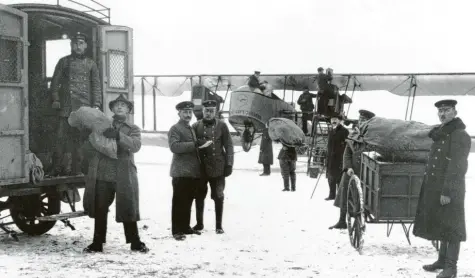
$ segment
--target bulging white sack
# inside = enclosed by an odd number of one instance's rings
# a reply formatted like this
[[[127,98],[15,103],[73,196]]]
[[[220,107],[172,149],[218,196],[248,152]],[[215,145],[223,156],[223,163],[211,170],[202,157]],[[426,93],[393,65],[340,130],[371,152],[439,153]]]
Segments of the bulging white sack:
[[[271,118],[269,121],[269,129],[268,127],[269,137],[274,141],[280,141],[286,145],[294,147],[299,146],[305,143],[305,135],[301,129],[291,120],[284,118]]]
[[[89,107],[81,107],[76,111],[72,111],[68,119],[68,123],[73,127],[80,128],[78,129],[85,128],[92,130],[92,132],[89,136],[89,141],[94,148],[101,153],[113,159],[117,159],[117,143],[115,139],[107,138],[102,134],[107,128],[112,127],[112,119],[108,118],[102,111]]]

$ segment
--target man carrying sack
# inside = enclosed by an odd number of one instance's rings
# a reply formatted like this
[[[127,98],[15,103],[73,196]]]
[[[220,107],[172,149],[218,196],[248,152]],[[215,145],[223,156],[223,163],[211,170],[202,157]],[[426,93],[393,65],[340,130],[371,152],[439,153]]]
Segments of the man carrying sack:
[[[127,121],[127,116],[133,109],[133,103],[128,100],[122,94],[117,98],[109,103],[109,107],[114,114],[112,127],[105,130],[102,134],[107,138],[115,139],[117,143],[117,160],[96,151],[91,151],[92,155],[90,158],[83,203],[84,209],[88,216],[95,219],[93,243],[85,248],[84,252],[103,252],[103,245],[106,241],[108,212],[111,205],[116,198],[116,221],[123,223],[126,242],[131,244],[131,250],[146,253],[150,250],[140,239],[137,224],[140,220],[139,203],[139,188],[137,174],[137,169],[133,155],[141,149],[141,132],[139,127]]]

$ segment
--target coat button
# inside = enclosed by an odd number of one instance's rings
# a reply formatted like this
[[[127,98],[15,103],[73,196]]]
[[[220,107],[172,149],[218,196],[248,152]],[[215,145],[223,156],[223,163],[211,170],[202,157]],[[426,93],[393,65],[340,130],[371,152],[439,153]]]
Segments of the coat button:
[[[439,158],[435,157],[436,160]]]
[[[438,149],[439,153],[441,150],[442,149]]]
[[[444,144],[446,142],[443,141],[440,143]]]

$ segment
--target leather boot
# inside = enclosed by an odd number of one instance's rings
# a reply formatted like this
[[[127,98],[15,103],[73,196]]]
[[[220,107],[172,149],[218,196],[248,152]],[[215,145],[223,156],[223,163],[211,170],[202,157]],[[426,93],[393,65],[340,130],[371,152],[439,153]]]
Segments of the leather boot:
[[[84,247],[83,252],[88,253],[104,252],[103,251],[103,244],[94,241],[93,243],[89,245],[85,248]]]
[[[432,272],[437,270],[444,269],[446,256],[447,248],[447,242],[443,241],[440,242],[440,247],[438,256],[438,260],[433,263],[428,265],[424,265],[423,268],[425,271],[429,271]]]
[[[270,174],[270,164],[263,164],[263,173],[260,174],[260,176],[269,176]]]
[[[203,220],[204,212],[204,207],[205,205],[204,200],[201,200],[195,199],[196,215],[196,219],[197,223],[193,228],[193,230],[198,231],[202,231],[204,228]]]
[[[285,188],[281,191],[289,191],[289,177],[283,177],[284,187]]]
[[[346,211],[342,209],[340,209],[340,216],[338,222],[334,225],[328,228],[331,229],[347,229],[346,216]]]
[[[295,173],[291,173],[290,177],[291,187],[291,191],[295,191],[296,189],[296,175]]]
[[[222,200],[216,200],[215,203],[215,207],[216,225],[216,233],[219,234],[223,234],[224,232],[223,228],[222,227],[222,223],[223,211],[224,201]]]
[[[457,277],[457,265],[460,249],[460,242],[449,242],[447,246],[447,250],[446,254],[444,270],[438,275],[435,277],[440,278],[453,278]]]

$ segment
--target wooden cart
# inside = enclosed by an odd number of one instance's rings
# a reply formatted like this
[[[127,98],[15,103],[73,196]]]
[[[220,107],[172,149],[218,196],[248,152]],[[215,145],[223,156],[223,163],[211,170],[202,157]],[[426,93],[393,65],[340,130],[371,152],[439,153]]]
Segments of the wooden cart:
[[[421,163],[402,163],[382,162],[377,160],[377,154],[374,152],[362,152],[361,179],[355,175],[350,178],[348,189],[348,207],[347,218],[348,230],[351,244],[355,249],[360,250],[363,248],[364,238],[367,223],[382,223],[387,224],[387,236],[389,237],[391,233],[393,225],[397,223],[401,224],[407,240],[410,245],[410,231],[413,224],[416,212],[419,195],[424,176],[425,164]]]

